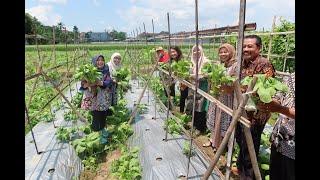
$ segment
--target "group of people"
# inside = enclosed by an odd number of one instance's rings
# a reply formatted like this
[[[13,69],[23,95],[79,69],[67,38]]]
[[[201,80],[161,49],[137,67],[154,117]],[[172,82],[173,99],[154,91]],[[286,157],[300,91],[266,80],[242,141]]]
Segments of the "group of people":
[[[93,131],[100,133],[100,140],[101,144],[106,144],[108,141],[109,132],[106,129],[106,119],[108,115],[111,115],[110,107],[117,104],[118,97],[117,88],[117,83],[113,76],[117,70],[121,68],[121,55],[118,53],[113,53],[109,62],[107,64],[103,55],[98,55],[92,58],[92,63],[102,75],[101,78],[94,83],[90,83],[85,80],[82,80],[81,83],[80,91],[82,91],[84,95],[81,104],[81,109],[89,110],[92,116],[92,120],[91,127]],[[95,91],[91,90],[95,88]]]
[[[261,103],[257,104],[257,112],[245,111],[247,118],[251,123],[250,131],[252,135],[256,156],[258,157],[261,138],[261,135],[268,120],[273,112],[279,113],[279,117],[276,122],[270,139],[271,143],[270,170],[270,179],[273,180],[295,179],[294,171],[295,147],[295,74],[293,73],[288,76],[283,78],[283,82],[289,87],[289,93],[277,93],[271,103]],[[197,93],[196,95],[194,121],[194,127],[201,133],[205,133],[207,128],[212,132],[209,141],[202,146],[207,147],[212,147],[215,151],[219,146],[230,124],[232,117],[220,109],[215,103],[211,103],[206,99]],[[264,74],[268,77],[275,77],[275,70],[271,62],[265,58],[261,56],[260,52],[262,44],[261,38],[256,35],[249,35],[244,37],[243,48],[243,57],[241,65],[240,79],[257,74]],[[238,122],[235,133],[236,141],[239,146],[240,150],[237,161],[237,168],[233,171],[239,174],[241,179],[255,179],[242,124]],[[192,83],[194,83],[196,73],[197,57],[198,59],[198,88],[206,92],[209,92],[210,84],[202,70],[206,63],[211,63],[204,54],[203,48],[200,45],[192,47],[191,56],[192,67],[190,67],[190,74]],[[225,43],[220,46],[218,52],[220,62],[226,67],[226,74],[232,76],[236,76],[236,70],[238,65],[235,58],[236,53],[235,49],[231,44]],[[180,113],[191,113],[193,104],[193,90],[191,90],[184,84],[180,81]],[[157,55],[159,62],[169,63],[170,58],[174,61],[178,61],[182,59],[183,55],[179,47],[175,46],[170,48],[169,54],[161,48],[156,49]],[[221,93],[217,99],[229,108],[233,109],[234,87],[225,85],[220,88]],[[167,77],[168,81],[163,84],[170,89],[170,100],[175,94],[175,81]],[[247,90],[242,88],[243,93]]]
[[[276,112],[280,114],[276,122],[270,139],[271,143],[270,172],[270,179],[274,180],[281,179],[294,179],[295,141],[295,74],[293,73],[289,76],[284,78],[283,81],[289,88],[289,94],[277,93],[271,102],[266,104],[262,103],[257,104],[257,112],[246,111],[247,118],[251,123],[250,131],[252,135],[256,156],[258,157],[261,138],[262,133],[266,123],[270,117],[272,112]],[[92,63],[102,74],[101,79],[92,84],[82,80],[80,89],[84,94],[81,104],[81,108],[90,111],[92,118],[91,129],[100,133],[100,141],[103,145],[107,143],[109,134],[106,129],[106,120],[108,115],[111,115],[110,107],[117,103],[117,83],[113,76],[116,71],[121,68],[121,55],[115,52],[111,57],[110,61],[107,64],[103,55],[98,55],[92,58]],[[194,121],[194,127],[201,133],[205,133],[208,128],[212,132],[209,141],[202,146],[207,147],[212,147],[215,151],[219,146],[230,124],[232,117],[220,109],[215,103],[211,103],[205,98],[199,94],[196,94]],[[256,35],[249,35],[244,37],[243,48],[243,59],[241,65],[240,79],[257,74],[264,74],[269,77],[275,77],[275,70],[272,64],[265,58],[260,55],[262,42],[260,37]],[[240,148],[240,150],[237,161],[237,173],[239,173],[241,179],[255,179],[242,124],[238,122],[235,133],[236,141]],[[192,83],[194,84],[198,66],[198,88],[206,92],[210,90],[210,84],[206,76],[202,71],[204,66],[208,63],[213,63],[204,54],[203,47],[194,45],[191,51],[191,60],[190,75]],[[226,74],[232,76],[236,76],[236,69],[238,65],[235,58],[236,50],[231,44],[224,43],[218,49],[219,60],[226,68]],[[186,85],[180,82],[179,86],[180,92],[180,100],[179,109],[181,113],[191,114],[193,106],[193,97],[194,91],[189,89]],[[167,63],[171,61],[180,61],[183,57],[182,52],[178,46],[172,46],[169,53],[158,47],[156,51],[158,62]],[[234,89],[233,86],[225,86],[220,87],[221,94],[216,98],[222,103],[233,110]],[[172,78],[162,74],[162,77],[165,88],[165,93],[168,98],[172,100],[175,95],[175,85],[177,82]],[[95,93],[90,89],[96,89]]]

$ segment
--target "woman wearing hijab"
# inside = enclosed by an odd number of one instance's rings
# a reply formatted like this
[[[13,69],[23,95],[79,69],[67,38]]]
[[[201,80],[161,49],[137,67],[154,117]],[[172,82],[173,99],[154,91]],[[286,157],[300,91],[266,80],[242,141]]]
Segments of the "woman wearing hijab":
[[[198,79],[199,81],[198,88],[206,92],[208,92],[208,83],[207,78],[203,76],[202,69],[209,61],[204,55],[203,49],[199,44],[198,47],[195,44],[192,48],[192,57],[191,55],[192,68],[190,69],[191,73],[191,83],[195,83],[194,79],[195,79],[196,75],[197,53],[198,50]],[[208,102],[204,97],[197,93],[196,98],[195,105],[194,124],[195,128],[203,134],[206,130],[206,117]],[[188,92],[188,96],[186,102],[186,113],[188,114],[192,114],[193,100],[193,96],[194,92],[195,91],[191,90]]]
[[[106,126],[106,122],[107,112],[111,104],[110,93],[112,89],[112,84],[113,82],[110,76],[109,68],[105,63],[104,56],[98,55],[92,58],[92,63],[102,74],[101,79],[90,85],[87,81],[82,81],[81,84],[80,90],[84,92],[84,96],[81,104],[81,108],[86,110],[90,110],[90,112],[93,118],[92,122],[91,127],[94,131],[99,131],[100,135],[100,140],[101,144],[106,144],[107,142],[108,133],[105,128]],[[90,91],[89,86],[92,89],[96,89],[96,92]]]
[[[113,77],[117,70],[119,70],[121,67],[121,57],[120,53],[116,53],[118,52],[114,53],[113,53],[110,60],[107,64],[109,68],[111,78],[113,78]],[[116,105],[118,100],[118,91],[117,84],[115,83],[112,90],[112,105]]]
[[[204,147],[208,147],[211,146],[216,150],[219,146],[223,137],[224,137],[232,119],[232,117],[217,107],[215,103],[210,103],[208,111],[207,125],[210,130],[211,130],[211,135],[210,139],[208,143],[203,144]],[[230,75],[235,75],[230,72],[234,72],[236,67],[235,54],[235,48],[231,45],[227,43],[220,45],[218,52],[220,61],[220,62],[224,64],[224,65],[227,69],[227,74]],[[232,93],[228,94],[221,94],[217,99],[225,105],[232,109],[233,105],[233,95]]]

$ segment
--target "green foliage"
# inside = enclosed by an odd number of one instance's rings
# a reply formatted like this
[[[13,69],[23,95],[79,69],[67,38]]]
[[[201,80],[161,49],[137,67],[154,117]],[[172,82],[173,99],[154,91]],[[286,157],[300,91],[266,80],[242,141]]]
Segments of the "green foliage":
[[[219,63],[209,63],[204,66],[202,71],[208,75],[208,79],[211,84],[211,88],[210,93],[211,94],[214,96],[218,96],[220,93],[220,89],[221,85],[231,85],[235,79],[235,78],[230,76],[226,74],[226,69],[223,64]]]
[[[68,128],[63,127],[59,127],[56,132],[55,135],[56,133],[56,138],[61,141],[63,142],[67,142],[71,140],[71,136],[70,133],[71,133],[68,129]]]
[[[85,64],[81,66],[76,69],[76,74],[74,76],[76,80],[85,80],[89,83],[94,83],[97,81],[95,80],[100,80],[102,76],[102,73],[98,71],[98,69],[93,65],[89,63],[90,64]]]
[[[100,152],[104,150],[104,144],[103,146],[100,142],[100,136],[99,132],[93,132],[89,134],[84,136],[83,138],[77,139],[75,140],[71,143],[75,149],[76,152],[78,156],[82,159],[83,159],[86,157],[88,157],[96,153]]]
[[[121,151],[121,157],[117,160],[112,162],[111,167],[111,171],[113,175],[117,177],[121,180],[137,180],[141,179],[142,168],[141,168],[138,157],[139,148],[135,147],[131,150],[130,151],[125,148],[122,148]]]
[[[121,144],[125,143],[129,136],[131,136],[133,134],[133,130],[131,126],[126,122],[122,122],[119,126],[110,126],[109,125],[108,130],[112,135],[112,143],[117,144]]]
[[[117,83],[119,90],[120,98],[123,98],[125,92],[127,92],[127,91],[130,87],[130,86],[129,82],[131,77],[130,76],[130,70],[127,68],[124,67],[120,69],[116,71],[115,70],[115,74],[113,76],[117,82]]]
[[[158,62],[161,69],[168,71],[169,71],[169,63],[162,62]]]
[[[177,114],[176,116],[181,120],[181,124],[185,127],[187,126],[188,122],[191,122],[192,118],[191,120],[191,115],[183,114],[181,115]]]
[[[190,157],[194,155],[195,155],[195,149],[193,146],[190,153],[190,142],[188,141],[184,141],[183,146],[183,155],[184,153],[187,157],[191,156]]]
[[[94,156],[87,156],[89,157],[85,157],[82,161],[83,164],[86,170],[95,171],[98,167],[98,162],[96,157]]]
[[[71,102],[74,106],[79,107],[81,106],[82,96],[83,98],[83,93],[81,92],[77,92],[76,95],[73,96],[71,100]]]
[[[271,54],[282,55],[282,57],[275,58],[271,57],[271,59],[270,59],[276,70],[281,71],[283,71],[284,60],[284,56],[286,52],[286,48],[287,50],[287,55],[290,56],[295,56],[295,38],[294,34],[288,35],[281,34],[279,35],[274,35],[272,39],[271,50]],[[275,26],[274,32],[278,32],[295,31],[295,24],[284,19],[280,21],[280,25]],[[269,36],[261,36],[263,45],[263,51],[264,53],[268,53],[269,44],[270,38]],[[286,69],[290,72],[294,72],[295,70],[295,60],[293,59],[289,59],[288,57],[286,64]]]
[[[265,74],[256,74],[253,76],[256,76],[258,78],[255,85],[253,89],[254,92],[258,92],[257,93],[259,97],[259,100],[263,102],[264,103],[269,103],[272,101],[272,97],[276,94],[277,91],[286,92],[288,92],[288,87],[284,84],[275,78],[271,77],[266,77]],[[253,77],[246,76],[241,82],[242,85],[249,85],[251,82],[253,78]]]
[[[181,124],[176,122],[173,118],[170,118],[166,120],[164,124],[164,128],[166,128],[166,126],[168,127],[168,131],[169,133],[174,135],[178,135],[182,133],[182,126]]]
[[[185,60],[181,60],[177,62],[176,61],[172,62],[171,67],[174,75],[175,75],[183,79],[185,79],[189,77],[190,75],[189,71],[191,67],[191,61]]]
[[[75,113],[71,110],[67,110],[69,111],[65,111],[64,116],[64,120],[68,121],[73,120],[77,120],[78,118],[76,114],[77,113]]]
[[[147,112],[148,108],[146,104],[139,104],[138,107],[138,112],[139,114],[143,114]]]

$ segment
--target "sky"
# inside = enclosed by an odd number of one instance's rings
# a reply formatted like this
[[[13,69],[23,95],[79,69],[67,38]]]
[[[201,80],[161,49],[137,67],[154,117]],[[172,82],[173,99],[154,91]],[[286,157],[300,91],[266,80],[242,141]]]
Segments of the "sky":
[[[25,11],[35,17],[43,24],[51,26],[61,22],[71,31],[76,24],[80,32],[86,32],[90,31],[97,32],[109,31],[113,29],[120,31],[126,32],[129,36],[133,35],[132,31],[144,32],[143,22],[145,23],[146,31],[152,33],[152,19],[153,19],[155,32],[168,31],[167,14],[169,12],[170,22],[170,29],[171,33],[183,31],[191,31],[195,30],[195,0],[25,0]],[[272,25],[273,16],[277,16],[277,25],[280,21],[280,17],[294,23],[295,17],[295,0],[246,0],[246,8],[245,23],[257,23],[257,30],[270,30]],[[198,18],[199,22],[198,26],[199,30],[209,28],[238,25],[240,0],[198,0]]]

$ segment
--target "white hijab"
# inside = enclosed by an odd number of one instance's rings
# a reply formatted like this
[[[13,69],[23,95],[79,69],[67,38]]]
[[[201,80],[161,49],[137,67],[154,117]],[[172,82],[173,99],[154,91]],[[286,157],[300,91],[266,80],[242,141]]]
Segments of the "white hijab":
[[[107,63],[108,65],[111,77],[112,77],[112,73],[113,75],[117,70],[121,68],[121,63],[118,65],[117,66],[114,62],[114,58],[116,57],[120,57],[121,59],[121,57],[120,53],[116,53],[118,52],[114,53],[113,53],[109,62]]]
[[[201,70],[203,66],[204,65],[208,62],[210,61],[204,56],[204,54],[203,49],[201,45],[198,45],[198,47],[200,51],[198,63],[198,73],[201,74]],[[196,48],[196,46],[195,44],[192,48],[191,53],[191,61],[193,65],[192,68],[192,73],[195,74],[196,74],[196,58],[193,57],[193,53]]]

